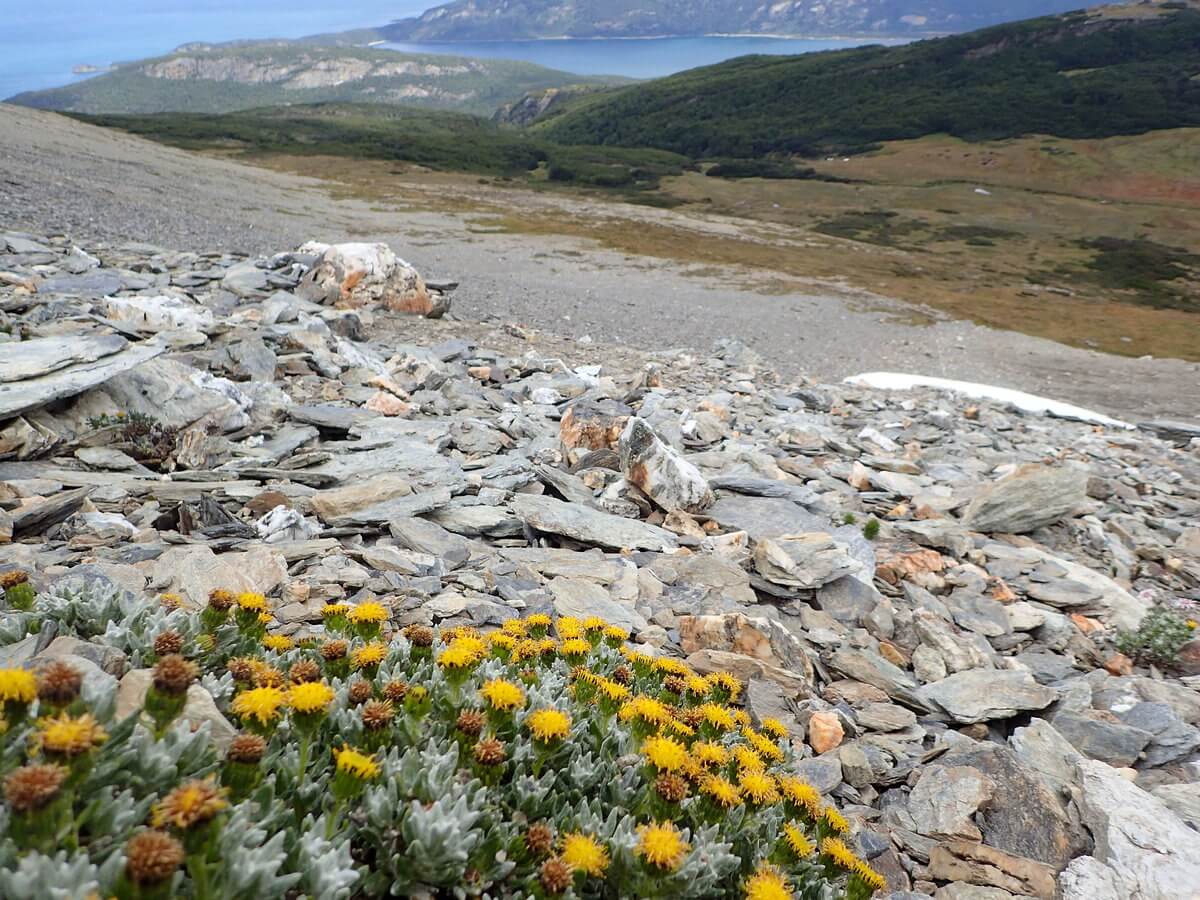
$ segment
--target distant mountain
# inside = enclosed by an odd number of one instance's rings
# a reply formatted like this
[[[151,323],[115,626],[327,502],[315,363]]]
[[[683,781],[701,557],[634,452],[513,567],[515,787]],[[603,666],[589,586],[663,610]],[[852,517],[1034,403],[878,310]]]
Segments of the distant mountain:
[[[431,55],[404,54],[384,49],[286,41],[267,41],[224,44],[188,44],[169,55],[120,65],[111,72],[67,86],[17,95],[10,102],[44,109],[99,114],[175,112],[218,113],[267,106],[337,102],[398,104],[449,109],[485,115],[527,93],[568,86],[620,83],[621,79],[594,79],[552,70],[531,63]]]
[[[1091,138],[1200,125],[1200,0],[1163,0],[1023,21],[959,35],[892,47],[870,47],[790,57],[750,56],[628,87],[567,96],[531,127],[542,137],[558,143],[658,148],[695,158],[757,158],[770,155],[813,155],[859,149],[880,142],[945,132],[967,140],[998,139],[1030,134]]]
[[[709,34],[916,35],[965,31],[997,23],[1077,9],[1086,5],[1086,0],[779,0],[557,0],[457,0],[378,29],[389,40],[419,41],[504,40],[561,37],[636,37]]]

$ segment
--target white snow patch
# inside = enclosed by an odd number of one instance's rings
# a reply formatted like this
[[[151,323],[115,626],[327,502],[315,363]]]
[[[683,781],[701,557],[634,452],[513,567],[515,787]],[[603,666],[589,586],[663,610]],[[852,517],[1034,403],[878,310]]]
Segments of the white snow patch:
[[[845,383],[861,386],[889,390],[907,390],[922,387],[944,390],[978,399],[985,399],[1008,403],[1026,412],[1044,414],[1056,417],[1132,430],[1134,425],[1085,408],[1019,391],[995,386],[941,378],[891,372],[869,372],[845,378]]]

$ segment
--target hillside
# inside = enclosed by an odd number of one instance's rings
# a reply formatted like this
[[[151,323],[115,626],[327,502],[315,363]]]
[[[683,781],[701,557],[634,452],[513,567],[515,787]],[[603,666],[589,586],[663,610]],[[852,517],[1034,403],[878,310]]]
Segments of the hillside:
[[[1085,5],[1079,0],[831,0],[820,4],[793,0],[768,4],[750,0],[540,0],[457,0],[380,29],[390,40],[432,41],[493,40],[558,37],[641,37],[741,33],[827,35],[900,35],[957,32],[1027,17],[1066,11]]]
[[[562,105],[536,128],[558,142],[658,147],[694,157],[755,157],[773,153],[817,155],[942,132],[971,140],[996,139],[1034,133],[1077,138],[1130,134],[1200,123],[1200,5],[1193,0],[1187,7],[1177,2],[1135,7],[1113,7],[1004,25],[967,34],[893,47],[871,47],[792,57],[752,56],[622,89],[595,93]]]
[[[43,109],[99,114],[171,112],[218,113],[264,106],[334,102],[405,104],[486,114],[528,92],[579,84],[613,83],[613,79],[590,79],[523,62],[398,53],[390,50],[286,41],[268,41],[219,45],[191,44],[165,56],[120,65],[112,72],[64,87],[17,95],[11,102]]]

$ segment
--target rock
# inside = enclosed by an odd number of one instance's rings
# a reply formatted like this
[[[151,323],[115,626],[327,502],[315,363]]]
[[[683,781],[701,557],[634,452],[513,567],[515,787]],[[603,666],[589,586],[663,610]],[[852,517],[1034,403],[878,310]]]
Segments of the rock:
[[[1056,730],[1079,752],[1090,759],[1100,760],[1117,767],[1132,766],[1139,758],[1142,751],[1154,736],[1145,731],[1122,724],[1109,713],[1096,710],[1084,710],[1079,712],[1066,711],[1055,714],[1051,720]]]
[[[434,295],[414,268],[396,256],[386,244],[348,243],[330,246],[305,245],[321,253],[319,260],[303,278],[296,292],[302,299],[346,309],[373,306],[381,306],[389,311],[412,313],[430,318],[440,318],[449,310],[449,295]]]
[[[213,745],[219,754],[223,754],[237,733],[237,729],[224,716],[217,707],[211,695],[205,688],[198,684],[192,684],[188,689],[186,702],[179,718],[194,731],[207,724]],[[146,695],[152,682],[153,669],[135,669],[127,673],[121,680],[117,691],[116,716],[118,720],[126,718],[144,706]]]
[[[1083,757],[1046,719],[1033,718],[1028,726],[1014,729],[1010,741],[1013,750],[1021,761],[1061,794],[1066,794],[1075,783],[1077,775],[1077,763]]]
[[[18,380],[0,379],[0,421],[38,408],[54,401],[74,396],[106,382],[118,375],[152,360],[167,350],[166,344],[151,342],[131,345],[122,338],[113,337],[101,343],[94,342],[83,344],[77,341],[65,345],[56,338],[52,346],[43,346],[36,365],[17,361],[9,364],[11,370],[28,372],[39,368],[44,370],[42,374],[26,375]],[[78,355],[83,355],[81,360],[59,366],[58,361]],[[119,349],[111,349],[119,339]]]
[[[87,335],[47,338],[36,338],[19,342],[19,347],[7,348],[0,362],[0,383],[18,382],[50,374],[75,365],[95,362],[121,352],[129,346],[129,341],[118,335]]]
[[[1023,466],[1011,475],[985,487],[969,505],[963,517],[965,526],[977,532],[1025,533],[1061,520],[1079,508],[1087,497],[1087,470],[1072,466],[1049,467],[1038,465]]]
[[[867,704],[856,711],[858,724],[867,730],[881,732],[889,732],[900,731],[910,728],[917,723],[917,717],[912,711],[891,703],[876,703]]]
[[[808,741],[814,752],[818,754],[823,754],[840,746],[844,737],[844,731],[839,718],[836,714],[827,712],[818,712],[813,714],[809,720],[807,729]]]
[[[794,763],[796,775],[824,794],[828,794],[842,783],[843,776],[840,758],[835,752],[817,757],[798,760]]]
[[[982,835],[972,820],[977,811],[991,799],[996,788],[993,780],[974,768],[931,765],[924,770],[909,796],[907,808],[919,834],[945,839],[964,838],[974,841],[981,841]]]
[[[413,491],[411,483],[405,478],[396,474],[384,473],[361,482],[320,492],[312,496],[309,501],[312,511],[327,523],[385,501],[410,495]]]
[[[631,606],[615,602],[606,590],[595,583],[581,579],[558,577],[549,581],[547,586],[554,598],[554,609],[559,616],[571,616],[583,619],[593,616],[599,616],[611,624],[636,632],[646,627],[647,621]]]
[[[942,680],[925,686],[920,691],[921,696],[943,710],[959,723],[968,724],[1012,717],[1023,711],[1042,710],[1057,698],[1057,691],[1040,685],[1027,673],[1018,671],[996,671],[975,669],[954,674]]]
[[[689,512],[702,511],[713,503],[714,496],[703,476],[697,468],[664,443],[644,420],[633,416],[629,421],[618,442],[622,471],[627,481],[638,488],[660,507],[668,511],[681,510]]]
[[[708,517],[728,530],[745,531],[754,542],[777,536],[828,531],[828,521],[809,512],[789,499],[735,495],[721,497],[705,512]]]
[[[721,671],[729,671],[745,683],[753,679],[765,679],[775,682],[791,697],[806,697],[810,689],[810,680],[792,671],[740,654],[723,651],[706,649],[690,654],[685,660],[687,664],[703,675]]]
[[[462,538],[449,532],[437,524],[418,518],[401,517],[389,520],[388,528],[398,545],[409,550],[439,558],[451,570],[459,568],[467,562],[472,556],[471,544]]]
[[[676,547],[676,538],[663,529],[578,505],[562,502],[549,497],[520,494],[513,498],[512,507],[517,516],[534,529],[613,549],[642,549],[662,552]]]
[[[1200,831],[1200,782],[1193,783],[1164,785],[1153,788],[1149,793],[1164,804],[1187,825],[1196,831]]]
[[[764,618],[752,618],[742,614],[727,614],[723,615],[683,616],[678,618],[679,644],[685,655],[701,650],[712,649],[749,656],[767,663],[806,673],[812,669],[802,643],[780,623]]]
[[[817,606],[842,624],[850,626],[860,625],[873,611],[886,602],[877,589],[856,577],[848,576],[832,580],[817,588],[816,599]]]
[[[934,900],[1017,900],[1014,895],[1000,888],[974,885],[962,882],[945,885],[938,889],[934,895]]]
[[[754,551],[755,567],[762,576],[774,584],[804,589],[817,588],[858,571],[862,566],[826,533],[807,533],[760,540]]]
[[[1118,876],[1114,870],[1090,856],[1083,856],[1073,860],[1059,875],[1059,900],[1129,900],[1130,895],[1126,894]]]
[[[160,295],[156,296],[137,296],[128,297],[109,297],[104,300],[105,313],[108,318],[122,323],[135,331],[154,334],[175,330],[206,332],[212,331],[215,326],[215,316],[211,310],[177,296]]]
[[[259,267],[253,262],[243,262],[230,267],[222,279],[222,287],[240,297],[251,297],[266,289],[268,285],[268,276],[266,270]]]
[[[929,871],[932,877],[938,880],[967,883],[998,888],[1017,895],[1038,897],[1042,900],[1054,900],[1056,892],[1056,870],[1051,866],[1032,860],[1014,856],[982,844],[958,840],[944,842],[934,847],[930,854]]]
[[[226,553],[218,556],[206,545],[168,548],[155,562],[151,576],[153,583],[164,590],[185,596],[195,608],[206,604],[210,591],[220,588],[240,592],[253,592],[269,594],[287,579],[287,565],[282,556],[263,547],[256,547],[244,552]]]
[[[559,436],[562,445],[569,450],[615,450],[633,412],[628,406],[611,400],[598,401],[585,399],[571,404],[564,413],[560,421]]]
[[[1095,837],[1093,857],[1114,873],[1120,897],[1156,898],[1181,897],[1181,888],[1191,892],[1200,881],[1200,834],[1190,829],[1160,801],[1123,778],[1112,768],[1098,761],[1084,760],[1079,763],[1081,790],[1080,809],[1083,821]]]

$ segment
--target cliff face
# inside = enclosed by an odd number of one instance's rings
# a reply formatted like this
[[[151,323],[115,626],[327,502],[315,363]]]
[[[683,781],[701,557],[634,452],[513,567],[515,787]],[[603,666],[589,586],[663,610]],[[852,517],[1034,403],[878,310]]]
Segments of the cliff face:
[[[457,0],[380,30],[391,39],[420,40],[492,40],[550,37],[631,37],[723,33],[903,35],[962,31],[1010,20],[1070,10],[1085,5],[1078,0],[848,0],[783,0],[771,4],[753,0],[534,0]]]

